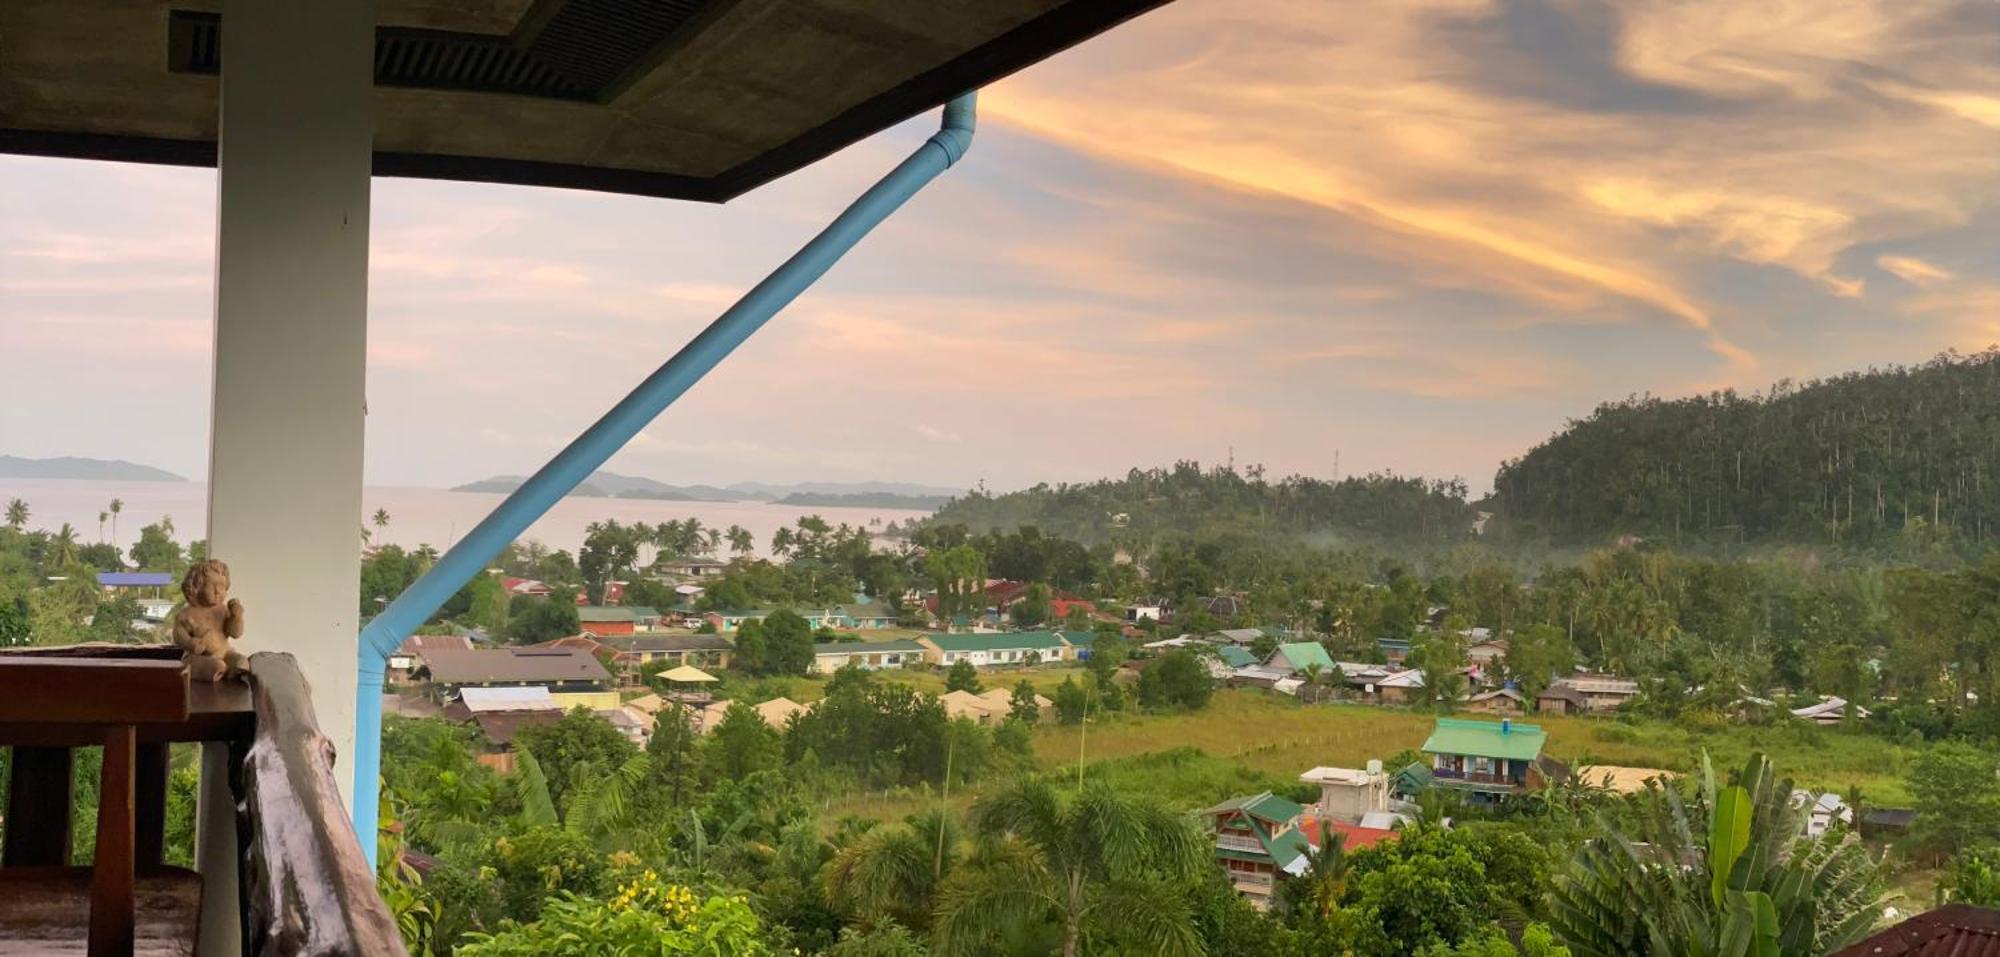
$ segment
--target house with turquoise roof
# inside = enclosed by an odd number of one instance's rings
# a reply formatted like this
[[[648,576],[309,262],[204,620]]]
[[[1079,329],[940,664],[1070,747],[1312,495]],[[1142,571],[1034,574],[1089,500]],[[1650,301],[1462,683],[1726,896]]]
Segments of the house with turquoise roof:
[[[1420,751],[1431,757],[1432,785],[1465,791],[1475,799],[1490,802],[1540,788],[1545,782],[1566,774],[1561,764],[1541,754],[1548,736],[1539,726],[1506,720],[1492,721],[1440,718]]]

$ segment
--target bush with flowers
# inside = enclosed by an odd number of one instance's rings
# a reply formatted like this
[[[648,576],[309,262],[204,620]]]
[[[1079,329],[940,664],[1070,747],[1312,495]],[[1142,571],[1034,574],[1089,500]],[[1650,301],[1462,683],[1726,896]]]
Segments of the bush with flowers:
[[[770,954],[758,919],[742,896],[700,896],[688,887],[665,882],[650,869],[621,882],[615,895],[605,900],[565,893],[548,901],[537,920],[525,924],[509,921],[495,934],[472,934],[470,942],[456,950],[463,957],[526,957],[544,955],[581,957],[765,957]]]

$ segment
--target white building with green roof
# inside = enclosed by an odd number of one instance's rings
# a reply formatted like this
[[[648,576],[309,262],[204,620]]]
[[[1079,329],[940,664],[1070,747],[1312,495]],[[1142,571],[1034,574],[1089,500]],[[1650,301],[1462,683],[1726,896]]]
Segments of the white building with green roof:
[[[818,674],[831,674],[845,667],[853,666],[868,670],[899,669],[909,664],[923,660],[926,648],[914,640],[898,639],[878,642],[852,641],[815,644],[813,671]]]
[[[1066,660],[1070,657],[1071,646],[1060,633],[1052,631],[1031,631],[991,634],[927,634],[916,639],[926,647],[925,659],[936,665],[949,666],[963,660],[979,667],[994,666],[1018,666]]]

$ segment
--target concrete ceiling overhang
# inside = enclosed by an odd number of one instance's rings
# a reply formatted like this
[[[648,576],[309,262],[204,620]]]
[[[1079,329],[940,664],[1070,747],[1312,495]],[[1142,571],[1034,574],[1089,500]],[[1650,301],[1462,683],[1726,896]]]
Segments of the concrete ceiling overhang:
[[[375,172],[384,175],[552,186],[722,202],[1097,34],[1168,0],[377,0]],[[214,166],[225,20],[215,0],[0,0],[0,152],[197,166]]]

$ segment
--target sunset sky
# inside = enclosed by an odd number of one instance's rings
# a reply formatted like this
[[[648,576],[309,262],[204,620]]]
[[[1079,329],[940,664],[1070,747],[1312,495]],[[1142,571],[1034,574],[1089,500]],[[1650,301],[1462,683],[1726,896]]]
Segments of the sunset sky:
[[[1183,458],[1265,463],[1275,473],[1392,470],[1490,483],[1494,468],[1606,398],[1765,385],[2000,343],[2000,2],[1664,0],[1638,3],[1181,0],[985,91],[974,150],[615,459],[610,467],[675,483],[878,479],[1003,488],[1096,477]],[[375,181],[367,477],[372,484],[445,485],[536,467],[920,141],[936,120],[925,116],[723,207],[542,189],[396,180]],[[0,157],[0,453],[129,458],[199,478],[206,465],[214,172]]]

